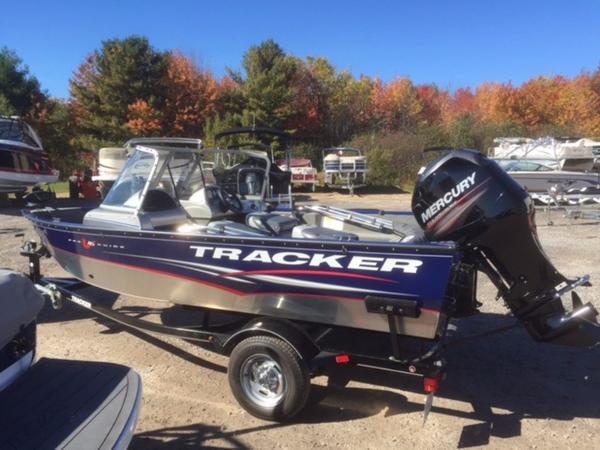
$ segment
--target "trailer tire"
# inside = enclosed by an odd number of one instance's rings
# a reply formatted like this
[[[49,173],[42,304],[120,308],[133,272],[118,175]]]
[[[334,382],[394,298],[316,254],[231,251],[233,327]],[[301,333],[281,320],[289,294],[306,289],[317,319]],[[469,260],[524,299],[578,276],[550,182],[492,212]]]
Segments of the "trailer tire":
[[[269,336],[252,336],[240,342],[231,352],[228,370],[228,378],[231,390],[237,401],[247,412],[256,417],[267,420],[276,421],[284,421],[294,416],[305,406],[310,390],[310,376],[307,363],[289,343],[281,339]]]

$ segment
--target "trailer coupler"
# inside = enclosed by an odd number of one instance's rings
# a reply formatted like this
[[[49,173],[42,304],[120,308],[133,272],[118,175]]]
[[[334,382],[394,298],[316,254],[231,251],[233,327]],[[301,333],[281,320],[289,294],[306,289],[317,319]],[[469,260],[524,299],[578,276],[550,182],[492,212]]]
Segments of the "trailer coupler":
[[[50,254],[44,246],[33,240],[28,240],[23,243],[20,249],[20,255],[28,258],[28,269],[29,271],[28,276],[34,284],[38,283],[41,279],[40,262],[40,258],[50,256]]]

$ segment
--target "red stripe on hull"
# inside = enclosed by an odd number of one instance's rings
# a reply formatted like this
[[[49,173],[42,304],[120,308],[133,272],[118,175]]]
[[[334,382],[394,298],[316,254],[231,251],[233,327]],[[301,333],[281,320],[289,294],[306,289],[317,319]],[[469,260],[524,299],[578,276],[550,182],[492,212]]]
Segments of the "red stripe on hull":
[[[259,270],[255,271],[247,271],[235,272],[219,275],[223,277],[246,276],[251,275],[300,275],[323,276],[331,276],[336,277],[360,279],[398,284],[397,281],[384,278],[366,275],[346,273],[342,273],[330,271],[293,270]]]
[[[260,295],[274,295],[279,294],[276,292],[255,292],[249,293],[240,291],[217,284],[191,277],[166,271],[136,266],[124,263],[119,263],[79,253],[72,252],[54,247],[53,248],[57,251],[71,254],[79,257],[91,259],[102,262],[145,272],[163,275],[192,282],[228,292],[241,297]],[[339,300],[363,301],[363,298],[350,297],[335,295],[329,295],[288,292],[284,292],[284,294],[326,299]],[[439,310],[421,307],[420,310],[439,313]]]

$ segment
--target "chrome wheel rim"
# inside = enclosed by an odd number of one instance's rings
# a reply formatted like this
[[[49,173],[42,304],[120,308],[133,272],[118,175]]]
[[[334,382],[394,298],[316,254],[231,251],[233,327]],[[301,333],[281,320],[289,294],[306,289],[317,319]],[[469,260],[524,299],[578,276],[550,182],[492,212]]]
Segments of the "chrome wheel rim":
[[[278,405],[282,400],[286,392],[287,387],[283,373],[279,364],[269,356],[265,354],[257,354],[249,357],[245,360],[241,367],[240,375],[241,379],[241,385],[245,395],[253,402],[260,406],[269,408]]]

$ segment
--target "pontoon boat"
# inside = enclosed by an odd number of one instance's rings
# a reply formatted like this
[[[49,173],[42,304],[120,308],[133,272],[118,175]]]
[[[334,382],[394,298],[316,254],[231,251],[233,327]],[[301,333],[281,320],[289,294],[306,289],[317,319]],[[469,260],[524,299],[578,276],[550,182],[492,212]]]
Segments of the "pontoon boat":
[[[322,150],[323,156],[323,169],[325,173],[325,182],[328,187],[346,189],[353,195],[354,189],[362,187],[366,185],[367,175],[368,170],[366,157],[362,155],[361,151],[357,149],[340,147],[338,148],[327,148]]]

